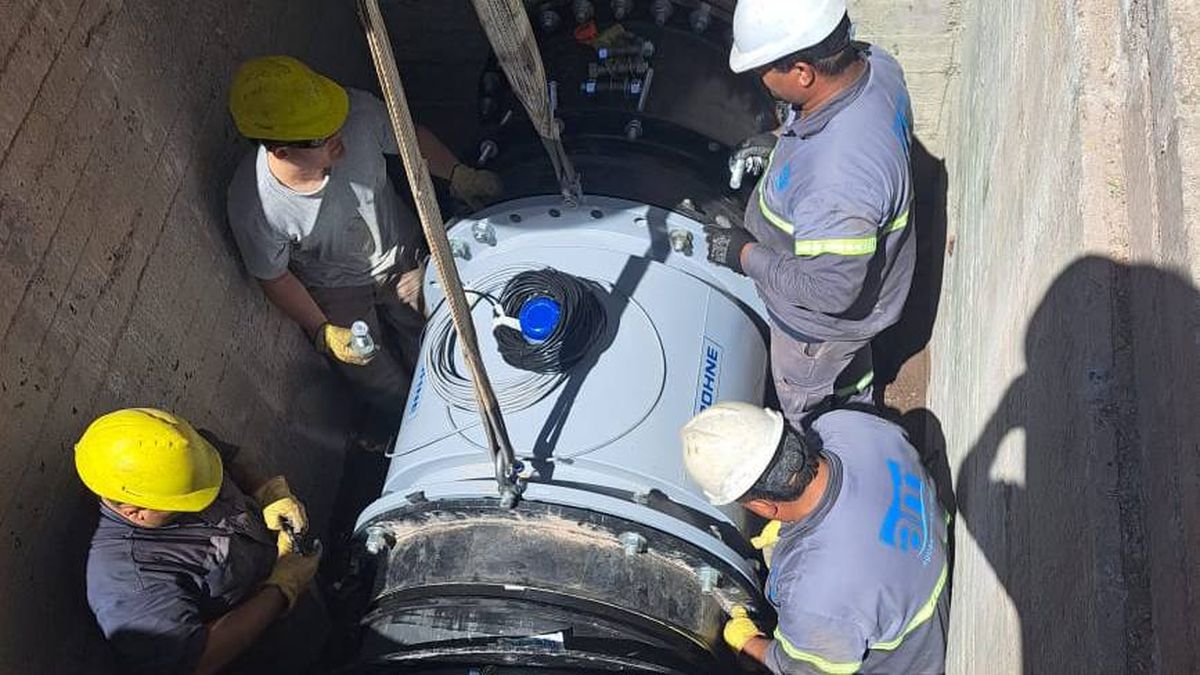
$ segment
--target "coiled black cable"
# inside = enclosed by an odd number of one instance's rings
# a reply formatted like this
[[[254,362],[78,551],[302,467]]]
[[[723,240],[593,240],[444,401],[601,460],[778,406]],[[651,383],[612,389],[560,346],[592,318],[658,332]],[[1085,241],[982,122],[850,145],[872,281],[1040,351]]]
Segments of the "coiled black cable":
[[[520,329],[498,323],[493,330],[502,358],[510,365],[516,368],[541,373],[561,373],[567,371],[586,356],[593,345],[601,338],[606,328],[606,313],[600,298],[603,289],[596,283],[548,267],[541,270],[520,272],[510,279],[500,296],[500,306],[507,317],[517,317],[526,302],[536,297],[547,297],[558,303],[561,313],[557,324],[543,342],[532,342],[527,340]]]

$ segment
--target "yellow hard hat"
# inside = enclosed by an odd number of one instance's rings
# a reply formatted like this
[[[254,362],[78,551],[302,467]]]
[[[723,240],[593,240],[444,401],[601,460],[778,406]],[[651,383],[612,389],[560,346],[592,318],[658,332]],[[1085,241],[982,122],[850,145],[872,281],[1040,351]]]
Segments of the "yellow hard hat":
[[[267,56],[252,59],[242,64],[235,74],[230,93],[229,107],[239,132],[248,138],[277,141],[300,141],[326,138],[334,134],[345,122],[350,107],[346,90],[334,81],[319,74],[297,59],[286,56]]]
[[[184,420],[161,410],[146,408],[132,408],[115,411],[97,418],[86,430],[75,447],[75,461],[78,474],[86,486],[99,496],[148,509],[181,512],[198,512],[208,507],[216,498],[223,480],[222,462],[217,451]]]

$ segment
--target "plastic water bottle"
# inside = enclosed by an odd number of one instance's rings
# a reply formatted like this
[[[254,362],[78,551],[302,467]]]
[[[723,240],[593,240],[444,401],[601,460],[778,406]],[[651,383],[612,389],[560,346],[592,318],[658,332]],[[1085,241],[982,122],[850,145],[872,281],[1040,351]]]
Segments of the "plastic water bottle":
[[[349,346],[352,353],[361,358],[367,358],[373,355],[377,350],[377,346],[370,334],[368,324],[364,321],[359,320],[352,323],[351,328],[351,338]]]

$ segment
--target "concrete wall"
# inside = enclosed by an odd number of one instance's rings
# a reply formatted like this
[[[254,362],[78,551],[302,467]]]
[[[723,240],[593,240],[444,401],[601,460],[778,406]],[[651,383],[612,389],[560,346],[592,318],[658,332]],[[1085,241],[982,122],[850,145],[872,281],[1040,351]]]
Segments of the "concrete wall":
[[[318,515],[328,512],[333,492],[323,482],[338,474],[344,441],[335,385],[296,328],[269,307],[240,265],[223,216],[224,184],[244,146],[237,141],[224,104],[233,64],[250,55],[279,51],[327,59],[352,54],[359,43],[352,14],[315,0],[226,1],[6,0],[0,3],[0,327],[0,644],[0,672],[101,672],[107,659],[84,601],[82,567],[96,506],[74,475],[71,446],[92,417],[117,407],[144,404],[172,409],[256,454],[268,467],[290,467],[293,481]]]
[[[1200,163],[1200,85],[1194,56],[1200,31],[1200,14],[1194,1],[965,1],[954,66],[961,69],[947,139],[950,193],[950,244],[933,352],[930,402],[946,438],[959,504],[950,668],[951,672],[1198,672],[1195,612],[1200,578],[1200,438],[1194,414],[1200,402],[1197,212]]]

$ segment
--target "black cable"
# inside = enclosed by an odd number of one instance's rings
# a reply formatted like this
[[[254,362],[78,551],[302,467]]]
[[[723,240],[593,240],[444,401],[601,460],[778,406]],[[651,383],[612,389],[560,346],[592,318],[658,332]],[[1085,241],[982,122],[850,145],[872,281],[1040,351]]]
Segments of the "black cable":
[[[596,283],[550,268],[539,270],[522,272],[514,276],[506,285],[500,297],[500,304],[506,316],[517,317],[526,302],[536,297],[547,297],[558,303],[561,313],[558,322],[543,342],[528,341],[520,329],[498,324],[493,330],[500,353],[506,362],[513,367],[540,373],[561,373],[568,370],[582,359],[604,332],[606,325],[606,313],[599,297],[602,290]]]

